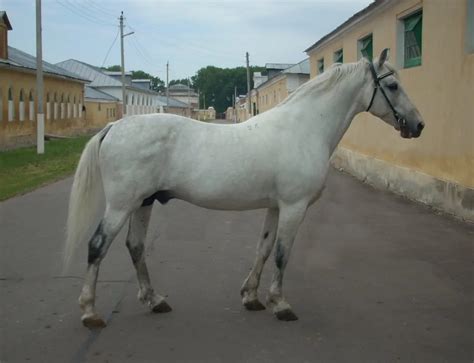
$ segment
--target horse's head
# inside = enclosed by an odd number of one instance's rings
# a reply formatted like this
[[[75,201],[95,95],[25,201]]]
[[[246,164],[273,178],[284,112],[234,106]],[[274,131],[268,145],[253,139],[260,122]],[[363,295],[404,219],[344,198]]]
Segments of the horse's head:
[[[393,67],[386,62],[388,53],[388,49],[384,49],[379,58],[368,64],[370,84],[366,89],[367,99],[370,97],[370,103],[368,104],[367,111],[380,118],[390,125],[394,126],[403,138],[419,137],[425,125],[419,112],[410,100],[403,88],[397,73]]]

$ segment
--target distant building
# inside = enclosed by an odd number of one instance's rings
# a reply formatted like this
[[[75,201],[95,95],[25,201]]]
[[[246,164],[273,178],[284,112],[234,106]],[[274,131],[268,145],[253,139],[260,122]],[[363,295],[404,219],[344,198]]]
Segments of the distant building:
[[[13,30],[5,11],[0,10],[0,148],[2,149],[34,143],[36,139],[36,123],[37,103],[36,80],[36,57],[8,45],[8,31]],[[64,135],[68,135],[83,131],[87,126],[82,111],[84,103],[84,85],[88,80],[52,64],[43,61],[44,85],[45,133]]]
[[[267,68],[268,75],[268,79],[254,88],[251,92],[251,110],[253,115],[263,112],[274,107],[282,101],[296,89],[301,85],[309,80],[310,76],[309,58],[298,63],[291,65],[287,68],[276,72],[277,68],[277,64],[268,64],[266,65],[274,68]]]
[[[122,91],[121,72],[116,72],[106,71],[94,66],[74,59],[70,59],[56,64],[58,66],[66,70],[90,81],[89,86],[95,89],[110,95],[122,102]],[[126,114],[130,115],[152,113],[158,112],[161,104],[159,101],[159,94],[141,85],[135,84],[131,78],[131,72],[126,73]],[[123,117],[119,113],[118,118]]]
[[[199,104],[198,95],[192,88],[187,85],[183,84],[175,84],[170,86],[169,87],[169,96],[176,99],[189,105],[191,109],[195,109],[199,108]]]

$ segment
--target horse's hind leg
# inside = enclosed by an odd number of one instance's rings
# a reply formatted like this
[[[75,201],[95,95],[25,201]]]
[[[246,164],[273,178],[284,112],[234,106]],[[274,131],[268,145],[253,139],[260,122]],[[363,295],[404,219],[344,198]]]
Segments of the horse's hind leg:
[[[130,220],[129,229],[127,237],[126,244],[130,253],[132,261],[136,269],[139,287],[138,299],[143,303],[148,305],[152,312],[161,313],[171,311],[171,307],[168,305],[163,297],[155,293],[151,285],[148,270],[145,261],[145,252],[144,243],[146,238],[146,234],[152,210],[152,205],[145,206],[142,206],[131,215]]]
[[[110,245],[120,230],[129,212],[125,210],[113,210],[107,207],[105,214],[93,236],[89,242],[88,259],[88,266],[81,294],[79,298],[79,303],[83,312],[82,321],[85,326],[91,328],[100,328],[106,325],[105,321],[95,312],[95,293],[98,274],[101,261],[105,256]]]
[[[276,233],[276,229],[278,221],[278,209],[268,209],[259,241],[257,247],[256,257],[250,273],[243,283],[241,290],[242,302],[246,309],[256,311],[265,309],[264,305],[258,300],[258,295],[257,291],[260,281],[261,274],[265,263],[271,252],[275,241]]]

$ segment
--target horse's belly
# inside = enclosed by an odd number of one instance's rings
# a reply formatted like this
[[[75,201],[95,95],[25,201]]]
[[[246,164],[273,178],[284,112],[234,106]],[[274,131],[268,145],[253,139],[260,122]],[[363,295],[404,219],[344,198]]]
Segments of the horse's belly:
[[[274,207],[278,204],[265,192],[260,193],[250,190],[244,190],[240,188],[236,188],[233,190],[227,190],[223,188],[212,190],[197,187],[197,188],[177,190],[175,193],[177,199],[184,200],[198,206],[209,209],[224,210],[242,210],[257,209]]]

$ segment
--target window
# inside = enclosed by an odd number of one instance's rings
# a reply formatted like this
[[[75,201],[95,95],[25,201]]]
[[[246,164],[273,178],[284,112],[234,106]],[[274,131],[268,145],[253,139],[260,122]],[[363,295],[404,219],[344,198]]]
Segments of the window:
[[[372,61],[373,57],[373,35],[371,34],[363,38],[358,41],[358,51],[359,49],[358,55],[358,59],[362,58],[363,57],[370,61]]]
[[[343,63],[343,49],[342,49],[338,50],[339,51],[334,52],[334,63]]]
[[[50,95],[49,91],[46,95],[46,119],[49,120],[51,116],[51,108],[50,99]]]
[[[25,117],[25,106],[24,97],[24,93],[23,89],[21,89],[19,95],[19,119],[20,121],[24,121]]]
[[[102,104],[98,103],[98,111],[101,111],[101,105]]]
[[[15,116],[15,111],[13,97],[13,89],[10,87],[8,91],[8,121],[13,121]]]
[[[317,66],[318,74],[322,74],[324,71],[324,58],[322,58],[317,61]]]
[[[403,19],[404,31],[404,67],[407,68],[421,65],[422,49],[422,12],[420,11]]]
[[[30,121],[34,121],[34,101],[33,90],[30,90],[29,97],[29,119]]]
[[[470,53],[474,53],[474,0],[468,0],[467,3],[467,9],[466,30],[466,52]]]

